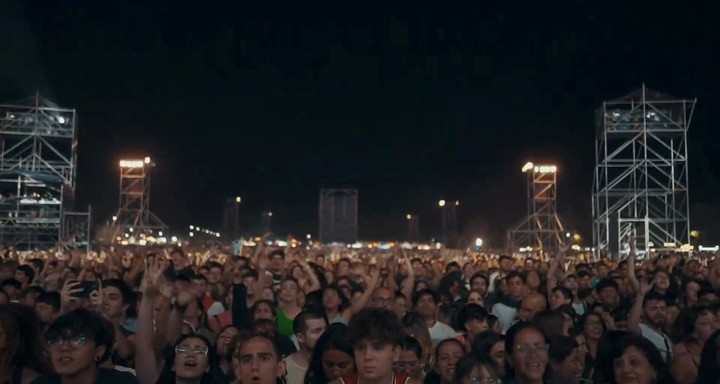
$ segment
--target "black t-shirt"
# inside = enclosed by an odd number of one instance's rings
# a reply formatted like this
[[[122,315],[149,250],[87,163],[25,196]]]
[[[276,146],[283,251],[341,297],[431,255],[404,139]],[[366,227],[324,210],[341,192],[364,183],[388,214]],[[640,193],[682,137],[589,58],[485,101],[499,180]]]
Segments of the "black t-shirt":
[[[104,368],[100,368],[95,383],[98,384],[139,384],[139,382],[133,374],[128,372],[122,372],[117,370]],[[41,377],[33,381],[32,384],[61,384],[62,382],[60,375],[50,375]]]

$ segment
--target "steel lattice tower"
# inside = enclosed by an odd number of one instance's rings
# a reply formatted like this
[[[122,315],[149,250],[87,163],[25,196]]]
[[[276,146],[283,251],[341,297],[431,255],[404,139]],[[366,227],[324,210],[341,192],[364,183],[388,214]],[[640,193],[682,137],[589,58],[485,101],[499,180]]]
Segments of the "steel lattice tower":
[[[56,103],[37,95],[11,104],[0,105],[0,190],[2,197],[0,204],[0,235],[3,241],[10,241],[20,248],[49,248],[61,241],[71,245],[89,242],[89,231],[78,231],[78,226],[89,228],[90,212],[73,212],[76,176],[77,146],[77,116],[75,110],[59,107]]]
[[[553,165],[536,165],[528,162],[521,170],[527,174],[527,183],[528,215],[521,222],[508,232],[508,247],[513,254],[521,248],[531,248],[533,252],[544,253],[549,256],[556,251],[563,240],[564,229],[557,212],[557,167]]]
[[[331,243],[335,242],[348,244],[357,242],[358,238],[358,191],[355,189],[323,189],[320,191],[319,208],[319,238],[322,243]]]
[[[150,170],[154,165],[148,156],[143,160],[123,160],[119,162],[120,174],[119,208],[113,219],[113,235],[112,242],[122,241],[127,236],[146,236],[153,235],[154,231],[167,232],[167,225],[150,211]]]
[[[593,185],[593,241],[596,256],[617,256],[628,252],[630,237],[635,236],[638,253],[649,252],[651,248],[676,247],[689,243],[690,237],[687,138],[687,132],[695,106],[696,100],[681,100],[649,89],[644,86],[640,89],[616,100],[603,103],[597,113],[596,166]]]

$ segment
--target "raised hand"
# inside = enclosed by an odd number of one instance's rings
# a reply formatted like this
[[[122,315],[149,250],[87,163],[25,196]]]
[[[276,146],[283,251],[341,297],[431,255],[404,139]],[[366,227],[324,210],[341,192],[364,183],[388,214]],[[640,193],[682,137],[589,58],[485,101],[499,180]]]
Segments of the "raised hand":
[[[68,280],[65,283],[61,291],[61,302],[64,304],[71,302],[74,294],[82,292],[82,288],[78,287],[80,283],[79,281]]]

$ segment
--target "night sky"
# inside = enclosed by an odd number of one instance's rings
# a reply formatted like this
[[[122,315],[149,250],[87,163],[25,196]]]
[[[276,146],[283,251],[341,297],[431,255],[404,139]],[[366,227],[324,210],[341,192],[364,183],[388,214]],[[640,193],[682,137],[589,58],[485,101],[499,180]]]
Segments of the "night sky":
[[[333,15],[309,9],[283,11],[287,16],[266,19],[247,10],[194,3],[148,1],[139,6],[100,1],[1,1],[0,7],[0,101],[8,102],[40,92],[63,106],[78,109],[80,135],[78,193],[81,203],[93,205],[96,216],[107,220],[117,207],[119,158],[151,156],[157,164],[153,174],[152,210],[176,230],[196,223],[220,229],[224,198],[243,195],[242,218],[244,228],[257,224],[262,210],[272,210],[275,230],[297,234],[317,233],[318,190],[322,187],[350,187],[360,189],[360,237],[394,239],[406,234],[405,213],[420,214],[423,235],[435,235],[439,228],[438,198],[461,200],[460,223],[480,230],[497,243],[505,229],[521,219],[525,211],[525,177],[519,170],[526,161],[553,161],[559,166],[559,209],[565,224],[591,238],[590,198],[594,159],[594,110],[604,100],[615,99],[643,85],[678,97],[699,99],[690,133],[692,227],[702,230],[706,241],[720,241],[720,225],[714,224],[720,211],[718,149],[720,139],[712,113],[720,101],[720,34],[716,13],[688,7],[609,6],[583,0],[561,10],[533,9],[509,1],[505,7],[441,10],[412,15],[385,9],[362,15],[349,10]]]

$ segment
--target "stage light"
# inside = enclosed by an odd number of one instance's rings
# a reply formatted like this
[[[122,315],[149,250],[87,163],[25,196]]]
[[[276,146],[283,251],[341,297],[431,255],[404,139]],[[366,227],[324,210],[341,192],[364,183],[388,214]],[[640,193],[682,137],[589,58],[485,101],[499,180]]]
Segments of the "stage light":
[[[475,241],[475,246],[478,247],[482,247],[483,243],[483,240],[481,238],[477,238]]]
[[[526,172],[533,169],[534,168],[534,164],[531,162],[527,162],[522,168],[522,172]]]
[[[140,168],[144,167],[145,163],[141,160],[121,160],[118,165],[122,168]]]
[[[239,204],[239,202],[240,204],[242,200],[240,196],[238,196],[235,198],[235,202]]]
[[[446,201],[444,200],[440,200],[438,204],[440,207],[444,207],[446,205]]]
[[[146,164],[150,164],[151,160],[150,157],[145,157],[144,159],[144,163]]]
[[[556,173],[557,169],[557,167],[553,165],[545,165],[541,166],[535,166],[534,168],[534,172],[537,173],[544,173],[542,174],[551,173]]]
[[[411,220],[412,219],[412,215],[411,214],[407,214],[406,217],[407,220]]]

